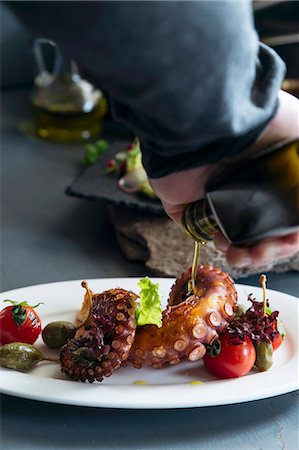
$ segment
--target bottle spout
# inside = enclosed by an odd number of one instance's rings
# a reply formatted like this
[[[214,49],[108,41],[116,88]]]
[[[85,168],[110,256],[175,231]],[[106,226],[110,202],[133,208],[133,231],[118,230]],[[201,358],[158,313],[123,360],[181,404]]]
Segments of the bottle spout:
[[[218,227],[207,203],[206,199],[200,199],[195,202],[186,205],[182,213],[182,219],[181,217],[182,226],[186,234],[194,240],[196,241],[205,243],[205,242],[213,240],[214,237],[219,228]]]

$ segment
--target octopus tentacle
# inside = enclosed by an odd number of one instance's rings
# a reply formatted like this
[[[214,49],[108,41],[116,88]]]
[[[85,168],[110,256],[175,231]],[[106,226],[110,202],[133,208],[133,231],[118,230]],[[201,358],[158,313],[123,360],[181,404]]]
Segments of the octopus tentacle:
[[[199,266],[196,275],[196,294],[188,295],[188,284],[191,274],[191,269],[184,273],[175,283],[170,292],[169,303],[163,314],[161,329],[154,325],[146,325],[137,329],[135,340],[129,355],[129,360],[135,368],[140,368],[144,365],[150,365],[157,369],[166,364],[178,364],[183,358],[187,358],[191,361],[196,361],[202,358],[206,351],[206,345],[212,343],[234,318],[237,307],[237,295],[233,281],[225,272],[211,266]]]
[[[92,294],[92,308],[91,321],[90,325],[85,328],[78,330],[74,339],[70,339],[66,345],[61,349],[60,358],[62,372],[72,379],[92,382],[96,380],[101,382],[104,377],[108,377],[121,366],[122,362],[127,359],[131,347],[134,340],[136,327],[135,318],[135,302],[137,297],[133,292],[118,288],[106,291],[100,294]]]

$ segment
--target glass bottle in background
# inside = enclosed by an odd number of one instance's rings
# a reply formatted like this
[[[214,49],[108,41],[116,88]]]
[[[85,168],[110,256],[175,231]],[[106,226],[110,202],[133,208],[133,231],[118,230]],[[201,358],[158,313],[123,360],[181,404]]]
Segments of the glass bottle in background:
[[[102,118],[107,110],[107,102],[101,91],[97,89],[89,82],[81,78],[79,74],[77,64],[73,61],[68,61],[63,58],[59,49],[55,43],[46,39],[39,38],[34,41],[34,52],[39,72],[35,80],[35,92],[32,101],[36,115],[36,131],[39,137],[61,142],[68,142],[89,139],[100,135],[102,131]],[[42,49],[42,45],[49,45],[53,47],[55,51],[53,69],[51,73],[46,69]]]
[[[182,225],[188,235],[196,241],[211,241],[219,229],[226,237],[229,242],[237,246],[248,246],[264,238],[287,235],[299,229],[299,138],[291,141],[279,143],[261,152],[250,155],[211,177],[206,184],[205,198],[186,205],[182,215]]]

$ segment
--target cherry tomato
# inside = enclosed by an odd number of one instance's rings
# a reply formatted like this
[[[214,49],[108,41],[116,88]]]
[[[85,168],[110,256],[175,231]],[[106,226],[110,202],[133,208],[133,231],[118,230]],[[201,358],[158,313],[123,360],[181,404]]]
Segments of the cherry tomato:
[[[283,341],[283,339],[280,333],[278,333],[272,342],[273,351],[277,350],[279,348]]]
[[[211,356],[207,353],[203,359],[205,366],[211,374],[221,378],[231,378],[240,377],[248,373],[253,368],[256,358],[256,353],[253,343],[248,339],[241,344],[235,345],[229,343],[229,335],[227,331],[224,335],[220,336],[221,349],[219,354],[216,356]]]
[[[14,342],[19,342],[33,344],[38,337],[41,331],[41,321],[34,308],[39,305],[31,306],[24,302],[19,303],[9,300],[4,300],[13,303],[5,308],[0,312],[0,344],[2,345]]]
[[[277,332],[277,333],[273,341],[272,342],[273,351],[274,351],[278,349],[282,343],[284,338],[281,333],[279,329],[278,331],[278,326],[277,319],[276,321],[273,325],[273,327]],[[281,325],[282,327],[282,324]]]

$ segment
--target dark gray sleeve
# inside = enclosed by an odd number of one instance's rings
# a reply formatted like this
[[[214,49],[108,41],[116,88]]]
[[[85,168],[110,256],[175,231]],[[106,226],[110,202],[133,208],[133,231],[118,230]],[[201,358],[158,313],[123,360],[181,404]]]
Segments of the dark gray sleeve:
[[[273,115],[277,107],[277,94],[285,72],[284,64],[274,51],[259,43],[253,24],[251,2],[203,1],[101,2],[9,2],[11,6],[23,21],[30,26],[40,35],[54,39],[73,58],[99,80],[110,96],[112,112],[115,118],[129,125],[141,140],[144,164],[151,177],[159,177],[182,169],[215,162],[225,156],[239,152],[256,139]]]

